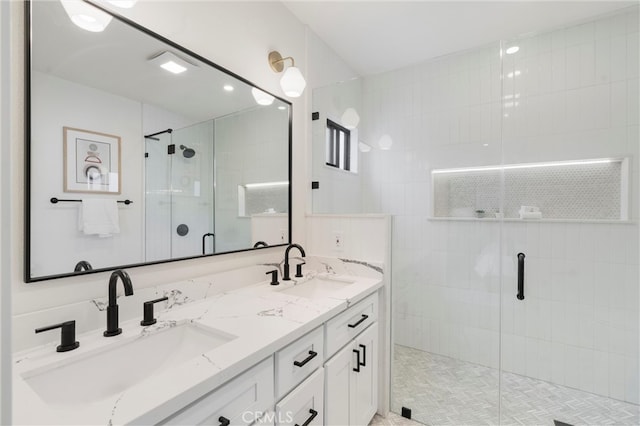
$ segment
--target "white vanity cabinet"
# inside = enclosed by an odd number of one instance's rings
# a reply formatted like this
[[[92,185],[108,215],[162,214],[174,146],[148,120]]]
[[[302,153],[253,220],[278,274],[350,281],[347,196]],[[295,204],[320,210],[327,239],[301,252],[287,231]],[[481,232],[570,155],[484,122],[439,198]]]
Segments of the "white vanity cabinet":
[[[261,414],[273,408],[274,394],[274,368],[273,357],[269,357],[225,384],[182,409],[160,423],[164,425],[218,425],[222,426],[235,425],[252,425]]]
[[[378,355],[378,340],[377,311],[377,293],[375,293],[327,323],[327,348],[331,333],[342,337],[347,336],[354,336],[325,363],[325,425],[364,425],[368,424],[377,411]],[[366,327],[359,328],[367,321]],[[354,333],[353,329],[359,330]],[[370,323],[371,318],[374,322]]]
[[[159,424],[172,425],[213,425],[228,426],[237,425],[306,426],[367,425],[377,410],[378,350],[378,292],[376,291],[306,334],[278,350],[270,357],[192,403]]]

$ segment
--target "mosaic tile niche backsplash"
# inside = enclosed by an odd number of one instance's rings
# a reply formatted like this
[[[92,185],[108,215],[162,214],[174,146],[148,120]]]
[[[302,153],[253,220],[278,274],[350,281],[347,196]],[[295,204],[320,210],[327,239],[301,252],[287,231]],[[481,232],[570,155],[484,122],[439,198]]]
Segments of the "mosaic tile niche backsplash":
[[[495,218],[497,213],[503,212],[505,218],[519,218],[520,206],[533,206],[539,208],[543,219],[594,220],[619,220],[627,218],[626,203],[626,161],[621,160],[603,163],[542,166],[501,169],[497,167],[486,170],[472,169],[468,171],[443,172],[433,174],[434,202],[434,217],[476,217]]]

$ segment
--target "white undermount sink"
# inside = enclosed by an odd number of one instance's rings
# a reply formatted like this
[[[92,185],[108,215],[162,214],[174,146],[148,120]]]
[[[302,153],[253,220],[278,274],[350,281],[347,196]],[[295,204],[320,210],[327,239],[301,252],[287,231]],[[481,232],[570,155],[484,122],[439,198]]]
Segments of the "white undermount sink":
[[[319,275],[307,281],[300,282],[288,288],[281,290],[281,293],[313,299],[314,298],[320,298],[329,296],[340,290],[344,289],[347,286],[355,283],[355,280],[334,276]]]
[[[45,402],[55,404],[80,404],[94,402],[122,392],[158,372],[175,367],[182,363],[218,347],[232,340],[236,337],[227,333],[195,323],[184,323],[168,328],[155,331],[143,336],[138,336],[113,345],[74,357],[72,352],[66,353],[72,356],[62,365],[57,362],[21,374],[26,382]]]

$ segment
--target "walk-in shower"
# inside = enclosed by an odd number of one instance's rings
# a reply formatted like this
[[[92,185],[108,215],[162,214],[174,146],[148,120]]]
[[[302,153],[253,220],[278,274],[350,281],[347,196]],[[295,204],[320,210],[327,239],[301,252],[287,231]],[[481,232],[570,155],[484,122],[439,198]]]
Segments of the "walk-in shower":
[[[404,207],[394,212],[393,291],[394,350],[392,409],[410,408],[414,419],[427,424],[553,424],[554,420],[570,424],[640,424],[639,391],[638,165],[638,7],[617,14],[443,58],[386,76],[406,79],[394,91],[421,93],[421,103],[414,102],[406,116],[374,118],[375,125],[406,130],[404,151],[394,157],[380,151],[377,161],[401,172],[393,173],[380,184],[404,195]],[[379,90],[365,81],[365,98],[375,99]]]
[[[325,168],[313,172],[331,185],[330,199],[314,192],[313,204],[315,213],[385,213],[393,216],[392,267],[392,339],[391,410],[397,413],[410,412],[413,419],[429,425],[492,424],[640,424],[639,353],[640,299],[638,209],[639,188],[638,157],[640,153],[638,64],[639,44],[638,6],[567,26],[442,57],[410,67],[314,90],[314,112],[336,106],[335,116],[354,104],[361,114],[357,137],[373,148],[359,155],[359,174],[341,176]],[[323,155],[324,134],[314,134],[314,157]],[[391,149],[378,149],[378,141],[386,134],[394,140]],[[330,204],[332,200],[345,198],[349,209]]]

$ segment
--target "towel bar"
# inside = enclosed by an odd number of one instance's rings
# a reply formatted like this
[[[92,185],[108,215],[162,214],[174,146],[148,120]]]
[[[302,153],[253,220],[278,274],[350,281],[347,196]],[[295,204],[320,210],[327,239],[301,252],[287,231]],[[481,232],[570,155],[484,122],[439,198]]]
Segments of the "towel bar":
[[[55,204],[59,202],[82,202],[82,200],[78,199],[59,199],[53,196],[50,200],[51,204]],[[119,200],[116,202],[121,203],[122,203],[126,205],[132,204],[134,202],[126,198],[126,200]]]

